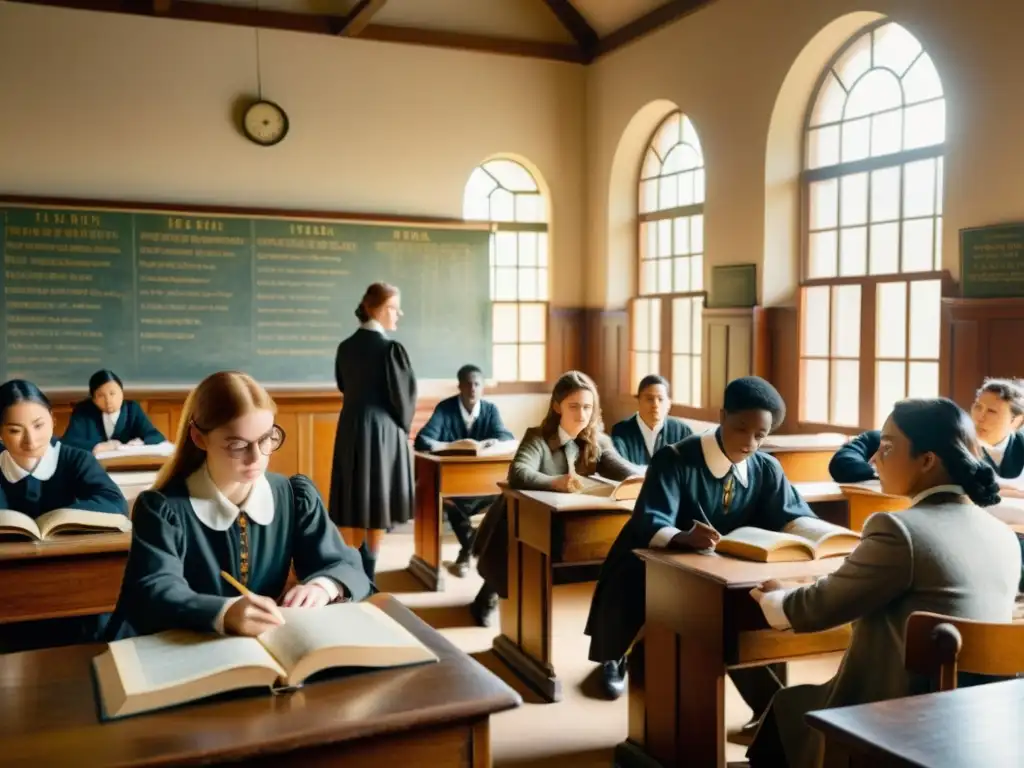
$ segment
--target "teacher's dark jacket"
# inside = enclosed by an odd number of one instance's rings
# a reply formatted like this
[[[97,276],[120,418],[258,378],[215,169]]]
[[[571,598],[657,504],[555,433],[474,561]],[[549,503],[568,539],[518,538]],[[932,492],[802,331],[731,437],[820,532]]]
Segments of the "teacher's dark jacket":
[[[336,383],[344,398],[335,441],[329,503],[330,517],[337,526],[364,529],[385,529],[412,519],[414,506],[413,465],[409,434],[416,407],[417,384],[408,355],[402,344],[387,337],[376,323],[366,323],[338,346],[335,367]]]

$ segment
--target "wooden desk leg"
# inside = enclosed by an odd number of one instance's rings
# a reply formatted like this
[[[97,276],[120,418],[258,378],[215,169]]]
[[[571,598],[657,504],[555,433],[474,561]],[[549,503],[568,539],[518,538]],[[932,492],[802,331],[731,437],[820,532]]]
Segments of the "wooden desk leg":
[[[435,462],[417,460],[415,466],[415,492],[414,553],[409,562],[408,570],[430,590],[437,591],[444,591],[444,569],[442,565],[441,551],[443,502],[439,492],[441,465]]]
[[[501,633],[493,641],[493,651],[548,702],[559,702],[562,697],[561,682],[556,676],[552,661],[552,591],[553,579],[550,553],[551,531],[551,514],[544,508],[538,507],[525,517],[520,514],[524,501],[509,497],[508,504],[509,543],[508,600],[501,600],[500,611]]]
[[[624,768],[648,768],[652,766],[725,766],[725,736],[724,589],[718,585],[673,568],[648,562],[645,637],[645,677],[641,702],[635,700],[630,679],[630,715],[629,740],[616,747],[615,760]]]

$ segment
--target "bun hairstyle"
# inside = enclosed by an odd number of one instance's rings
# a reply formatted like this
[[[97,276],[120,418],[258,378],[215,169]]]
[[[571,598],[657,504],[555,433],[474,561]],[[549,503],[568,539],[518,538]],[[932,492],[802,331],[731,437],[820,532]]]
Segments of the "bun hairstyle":
[[[124,387],[122,381],[112,370],[106,369],[102,369],[93,374],[90,378],[88,384],[90,397],[94,396],[97,390],[109,382],[115,382],[123,392]]]
[[[182,412],[177,434],[175,453],[159,472],[153,487],[162,492],[171,481],[177,478],[184,479],[201,467],[206,457],[206,452],[197,446],[191,437],[191,430],[193,426],[202,432],[209,432],[255,410],[269,410],[276,413],[277,409],[275,402],[263,387],[247,374],[233,371],[225,371],[212,374],[204,379],[187,397]]]
[[[8,409],[21,402],[34,402],[43,406],[48,410],[52,411],[51,403],[42,391],[33,383],[26,380],[12,379],[0,385],[0,421],[2,421]]]
[[[367,323],[371,318],[371,313],[380,307],[399,292],[397,287],[384,282],[375,282],[368,287],[355,311],[355,315],[361,323]]]
[[[991,466],[981,460],[973,423],[967,413],[948,398],[914,399],[897,402],[890,418],[908,439],[912,457],[928,452],[934,453],[942,463],[952,482],[962,487],[972,502],[981,507],[993,506],[1001,501],[995,472]]]

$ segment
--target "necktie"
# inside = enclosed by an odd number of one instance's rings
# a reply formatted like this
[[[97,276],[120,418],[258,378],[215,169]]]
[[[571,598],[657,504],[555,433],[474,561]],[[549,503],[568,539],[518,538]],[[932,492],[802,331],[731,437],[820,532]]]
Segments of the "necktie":
[[[238,521],[240,532],[240,566],[239,570],[241,584],[248,585],[249,567],[249,551],[247,515],[244,511],[240,511]]]
[[[727,514],[729,511],[733,496],[734,484],[734,468],[731,468],[725,478],[723,489],[723,513]]]

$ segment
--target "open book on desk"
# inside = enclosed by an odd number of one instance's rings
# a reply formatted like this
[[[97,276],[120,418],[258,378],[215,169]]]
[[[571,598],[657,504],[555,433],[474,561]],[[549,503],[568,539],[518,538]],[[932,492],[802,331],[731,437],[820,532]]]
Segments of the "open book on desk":
[[[338,668],[385,668],[439,661],[436,655],[400,624],[371,603],[338,603],[319,608],[280,608],[286,623],[255,638],[232,637],[178,630],[112,642],[107,650],[93,660],[101,709],[106,720],[169,707],[236,690],[256,687],[295,688],[316,672]]]
[[[801,517],[787,524],[781,533],[754,527],[742,527],[721,538],[714,548],[717,552],[742,559],[761,562],[795,562],[848,555],[855,549],[861,538],[860,534],[817,518]]]
[[[440,456],[503,456],[513,454],[518,447],[519,441],[515,440],[497,441],[479,441],[472,439],[463,439],[447,443],[439,443],[431,450],[432,454]]]
[[[578,493],[606,498],[618,501],[634,500],[638,497],[645,478],[639,475],[629,477],[621,481],[615,481],[596,475],[581,478],[583,485]]]
[[[167,458],[174,454],[175,444],[168,441],[162,443],[151,445],[131,445],[123,444],[112,450],[101,451],[95,454],[95,458],[99,461],[133,457]]]
[[[131,521],[125,515],[114,513],[90,511],[68,508],[61,508],[46,513],[34,519],[23,513],[7,509],[0,510],[0,537],[11,537],[28,538],[40,541],[73,534],[128,532],[132,529]]]

